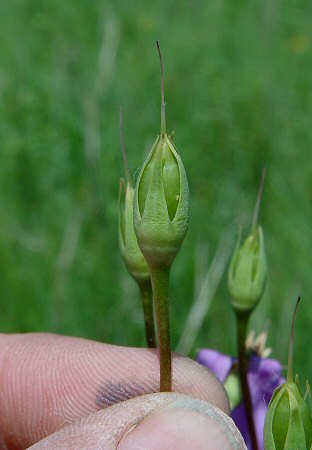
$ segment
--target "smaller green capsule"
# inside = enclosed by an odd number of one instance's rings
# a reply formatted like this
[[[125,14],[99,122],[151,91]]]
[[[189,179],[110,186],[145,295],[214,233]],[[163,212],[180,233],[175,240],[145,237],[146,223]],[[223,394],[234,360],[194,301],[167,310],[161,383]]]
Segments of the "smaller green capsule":
[[[270,403],[266,417],[264,433],[265,450],[305,450],[309,450],[312,443],[312,420],[309,409],[302,396],[300,389],[296,383],[292,381],[284,384],[276,389]]]
[[[139,245],[148,263],[165,267],[169,267],[180,248],[188,227],[189,215],[189,189],[186,175],[182,160],[166,132],[163,132],[157,139],[149,155],[143,164],[137,180],[134,198],[134,219],[135,229]]]
[[[122,256],[130,275],[139,283],[141,283],[150,279],[150,273],[145,259],[138,245],[133,222],[133,207],[134,189],[129,181],[126,183],[122,178],[120,185],[119,204],[119,245]]]
[[[234,309],[239,312],[250,312],[255,308],[261,297],[264,291],[267,275],[267,269],[262,228],[260,226],[254,228],[250,235],[247,237],[242,246],[240,246],[241,236],[239,236],[237,246],[230,264],[228,276],[228,287]]]

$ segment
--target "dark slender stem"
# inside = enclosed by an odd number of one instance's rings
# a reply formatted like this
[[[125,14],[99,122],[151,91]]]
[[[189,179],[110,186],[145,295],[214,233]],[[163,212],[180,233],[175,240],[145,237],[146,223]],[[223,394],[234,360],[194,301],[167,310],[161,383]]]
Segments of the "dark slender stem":
[[[240,380],[247,417],[253,450],[258,450],[258,445],[256,435],[255,427],[253,417],[253,412],[252,403],[249,385],[247,376],[248,372],[248,362],[245,343],[246,334],[248,321],[250,313],[244,313],[236,312],[237,326],[237,340],[238,350],[239,368]]]
[[[146,340],[148,348],[156,348],[157,346],[155,334],[154,317],[153,301],[151,280],[149,279],[139,283],[140,292],[143,306],[145,329]]]
[[[159,352],[160,370],[160,392],[171,392],[172,388],[172,372],[171,351],[170,334],[169,311],[169,280],[170,268],[150,267],[153,292],[153,298],[156,310]]]

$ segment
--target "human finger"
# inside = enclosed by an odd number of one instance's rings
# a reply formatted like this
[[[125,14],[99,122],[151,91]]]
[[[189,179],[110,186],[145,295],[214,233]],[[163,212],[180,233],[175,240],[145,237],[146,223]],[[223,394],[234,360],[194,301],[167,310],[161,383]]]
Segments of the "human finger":
[[[47,334],[34,333],[23,335],[0,335],[0,445],[13,449],[22,449],[53,433],[65,425],[126,399],[157,391],[159,387],[159,366],[157,350],[127,348],[103,344],[83,339]],[[173,355],[173,389],[177,392],[188,394],[195,398],[208,401],[229,413],[228,399],[222,386],[211,372],[190,359],[177,355]]]
[[[85,449],[92,450],[104,449],[109,450],[171,450],[175,449],[184,450],[247,450],[241,435],[231,419],[219,409],[204,401],[179,394],[169,393],[161,393],[142,396],[123,402],[79,420],[67,426],[33,446],[28,450],[54,450],[58,449],[75,450]]]

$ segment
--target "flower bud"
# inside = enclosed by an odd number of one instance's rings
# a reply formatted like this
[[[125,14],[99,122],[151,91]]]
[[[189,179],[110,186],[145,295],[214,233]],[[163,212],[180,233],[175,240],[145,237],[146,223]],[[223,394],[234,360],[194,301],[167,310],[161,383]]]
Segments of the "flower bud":
[[[144,163],[139,174],[136,185],[134,199],[134,219],[135,229],[139,245],[148,263],[152,265],[159,264],[165,267],[170,266],[180,247],[187,230],[189,217],[189,192],[187,179],[184,167],[181,159],[168,135],[165,131],[157,139],[150,153]]]
[[[270,403],[266,417],[264,433],[265,450],[271,450],[310,449],[312,442],[312,420],[309,409],[302,396],[299,385],[293,381],[287,382],[276,389]]]
[[[126,183],[121,179],[119,201],[119,244],[121,253],[127,268],[131,276],[139,283],[143,281],[148,280],[150,276],[146,261],[138,245],[133,222],[133,207],[134,189],[129,182]]]
[[[242,312],[250,312],[254,309],[261,297],[265,287],[267,271],[262,228],[259,226],[253,230],[251,234],[246,239],[240,248],[240,237],[230,265],[228,277],[228,287],[232,300],[232,304],[235,310]]]

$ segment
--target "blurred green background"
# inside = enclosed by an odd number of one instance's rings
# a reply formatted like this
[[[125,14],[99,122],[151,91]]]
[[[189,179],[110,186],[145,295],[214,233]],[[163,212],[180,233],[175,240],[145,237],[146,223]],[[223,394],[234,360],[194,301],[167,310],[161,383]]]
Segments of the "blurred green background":
[[[312,303],[312,157],[312,3],[302,0],[200,0],[196,2],[167,0],[144,1],[56,0],[13,0],[0,2],[0,329],[4,332],[48,331],[74,335],[130,346],[144,346],[142,314],[136,286],[127,273],[118,251],[117,206],[119,179],[123,174],[118,122],[119,106],[123,107],[125,137],[132,174],[136,172],[160,128],[160,72],[155,40],[160,40],[165,63],[168,128],[175,130],[175,142],[188,172],[191,195],[191,221],[187,238],[172,270],[171,304],[173,347],[177,345],[185,327],[189,311],[200,290],[215,253],[219,255],[207,289],[217,288],[210,307],[192,345],[192,357],[198,347],[212,347],[225,352],[235,353],[234,318],[228,302],[224,269],[236,238],[238,223],[248,232],[262,169],[266,165],[267,177],[261,214],[269,267],[269,279],[265,297],[254,315],[252,325],[258,332],[270,321],[269,343],[273,348],[273,355],[285,363],[293,308],[299,293],[303,298],[296,325],[295,367],[304,379],[311,374]]]

